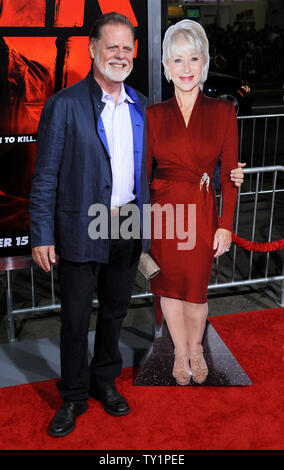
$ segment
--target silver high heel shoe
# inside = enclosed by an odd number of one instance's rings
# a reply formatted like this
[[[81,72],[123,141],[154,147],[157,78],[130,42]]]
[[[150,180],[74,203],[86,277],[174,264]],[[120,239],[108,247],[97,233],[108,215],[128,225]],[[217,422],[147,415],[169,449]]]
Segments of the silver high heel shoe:
[[[202,354],[203,356],[203,351],[195,355],[191,356],[190,357],[190,362],[192,374],[193,381],[199,384],[200,384],[204,383],[208,375],[208,369],[206,365],[206,368],[201,368],[200,364],[200,360],[198,359]]]
[[[181,386],[187,385],[190,383],[191,377],[191,370],[187,371],[184,364],[188,363],[188,356],[189,355],[185,354],[181,356],[175,354],[176,359],[172,374],[176,381],[178,385],[183,385]]]

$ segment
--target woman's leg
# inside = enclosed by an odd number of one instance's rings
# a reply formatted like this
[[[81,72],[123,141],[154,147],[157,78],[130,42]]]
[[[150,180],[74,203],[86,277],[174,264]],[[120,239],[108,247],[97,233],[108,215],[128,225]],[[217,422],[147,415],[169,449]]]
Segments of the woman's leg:
[[[183,302],[176,299],[161,297],[161,308],[167,324],[175,349],[175,360],[173,372],[174,376],[177,378],[177,382],[181,385],[185,385],[189,383],[189,368],[188,355],[187,334],[183,309]]]
[[[175,354],[181,356],[188,353],[187,344],[187,337],[184,318],[183,307],[183,302],[179,300],[165,297],[161,297],[161,308],[166,321],[172,339],[175,347]]]
[[[185,324],[187,339],[189,346],[189,351],[190,355],[194,355],[199,354],[202,350],[202,341],[206,324],[208,313],[208,303],[200,304],[184,301],[183,302],[183,308]]]
[[[207,373],[207,365],[202,353],[203,351],[202,342],[208,314],[208,303],[198,304],[185,301],[183,303],[183,308],[187,338],[189,350],[189,354],[193,376],[195,376],[197,382],[202,383],[206,379]]]

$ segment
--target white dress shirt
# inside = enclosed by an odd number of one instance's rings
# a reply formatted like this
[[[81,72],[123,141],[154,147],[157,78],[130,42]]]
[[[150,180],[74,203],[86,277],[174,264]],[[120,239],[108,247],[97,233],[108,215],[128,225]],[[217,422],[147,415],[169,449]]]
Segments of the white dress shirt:
[[[134,176],[134,163],[133,140],[132,126],[128,102],[135,103],[128,95],[122,82],[120,95],[116,106],[112,96],[103,90],[102,101],[106,104],[101,114],[102,119],[106,134],[110,157],[113,180],[111,202],[111,207],[119,207],[130,202],[135,199],[134,188],[135,183]]]

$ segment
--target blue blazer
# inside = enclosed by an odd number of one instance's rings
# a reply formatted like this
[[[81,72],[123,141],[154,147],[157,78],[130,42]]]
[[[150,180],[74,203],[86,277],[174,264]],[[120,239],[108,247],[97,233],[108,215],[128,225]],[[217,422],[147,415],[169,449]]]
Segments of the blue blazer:
[[[48,99],[43,109],[39,123],[37,153],[30,197],[31,247],[56,244],[56,252],[65,259],[81,262],[89,261],[108,262],[110,239],[94,239],[89,238],[88,227],[94,217],[88,215],[89,207],[95,203],[104,204],[109,211],[112,191],[112,176],[109,153],[101,113],[105,105],[101,100],[102,91],[90,71],[85,79],[60,91]],[[138,204],[140,211],[140,229],[143,234],[143,205],[150,203],[150,198],[146,172],[146,140],[145,109],[148,101],[141,93],[126,85],[126,93],[135,101],[129,105],[133,133],[135,185]],[[143,239],[141,234],[142,248],[144,252],[150,249],[150,239]]]

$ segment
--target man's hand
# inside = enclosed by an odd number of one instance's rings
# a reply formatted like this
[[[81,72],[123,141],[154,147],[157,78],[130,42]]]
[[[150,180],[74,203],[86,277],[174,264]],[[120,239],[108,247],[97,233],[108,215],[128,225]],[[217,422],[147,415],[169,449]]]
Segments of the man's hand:
[[[233,183],[234,181],[235,186],[239,188],[243,182],[244,180],[244,173],[242,168],[247,165],[244,163],[238,162],[238,168],[231,170],[230,174],[230,178]]]
[[[40,267],[46,272],[50,272],[51,268],[51,265],[56,263],[55,245],[50,245],[52,246],[42,246],[36,247],[32,249],[32,257],[35,263]]]
[[[229,250],[232,240],[232,234],[230,230],[220,228],[216,230],[214,238],[213,247],[214,250],[217,250],[215,254],[214,253],[214,258],[218,257],[223,254],[228,250]]]

